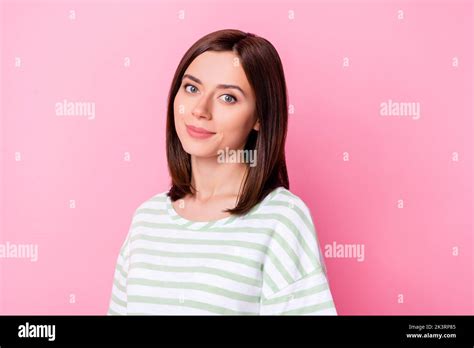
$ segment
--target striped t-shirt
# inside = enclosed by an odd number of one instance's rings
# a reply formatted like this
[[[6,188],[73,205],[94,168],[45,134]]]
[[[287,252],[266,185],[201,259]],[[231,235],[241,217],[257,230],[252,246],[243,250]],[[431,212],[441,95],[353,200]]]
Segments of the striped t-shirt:
[[[246,215],[240,217],[233,215],[218,220],[207,222],[190,221],[178,214],[166,192],[157,194],[141,204],[135,211],[130,227],[117,259],[109,306],[108,314],[174,315],[337,315],[328,281],[324,262],[309,209],[303,201],[284,187],[278,187],[270,193]]]

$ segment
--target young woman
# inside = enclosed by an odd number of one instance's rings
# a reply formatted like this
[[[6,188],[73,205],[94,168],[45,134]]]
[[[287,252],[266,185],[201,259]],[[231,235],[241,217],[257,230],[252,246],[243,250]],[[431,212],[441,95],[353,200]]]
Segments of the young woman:
[[[170,89],[167,116],[167,156],[171,182],[170,190],[155,195],[140,205],[135,212],[129,231],[118,256],[108,314],[159,314],[203,315],[210,314],[253,315],[288,314],[337,315],[326,274],[326,270],[309,209],[299,197],[290,192],[284,150],[287,128],[287,92],[283,69],[278,53],[270,42],[263,38],[236,30],[221,30],[209,34],[197,41],[185,54],[176,70]]]

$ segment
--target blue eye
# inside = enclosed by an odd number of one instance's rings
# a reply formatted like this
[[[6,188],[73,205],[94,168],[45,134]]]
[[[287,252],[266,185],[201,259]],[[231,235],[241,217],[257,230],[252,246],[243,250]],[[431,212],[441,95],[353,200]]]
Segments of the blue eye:
[[[197,88],[194,86],[190,84],[186,84],[184,87],[187,92],[194,93],[194,92],[189,90],[188,87],[192,87],[193,88],[197,91]]]
[[[237,100],[234,96],[227,94],[224,95],[220,97],[230,97],[227,99],[224,98],[224,101],[229,104],[233,104],[238,101]]]

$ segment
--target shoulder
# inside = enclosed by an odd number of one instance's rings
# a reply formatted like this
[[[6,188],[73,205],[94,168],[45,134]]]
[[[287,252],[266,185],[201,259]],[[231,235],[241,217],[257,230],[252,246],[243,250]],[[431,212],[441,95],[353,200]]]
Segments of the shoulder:
[[[134,217],[139,214],[147,211],[152,210],[162,209],[166,207],[167,199],[168,198],[167,193],[169,191],[164,191],[162,192],[156,193],[151,196],[150,196],[140,203],[136,208],[134,212]]]
[[[283,187],[279,187],[275,193],[270,193],[269,198],[263,205],[261,212],[273,216],[278,221],[287,225],[296,225],[301,230],[302,226],[311,231],[314,229],[311,212],[309,207],[303,199],[296,194]]]
[[[279,187],[277,190],[275,195],[274,195],[272,200],[283,202],[285,202],[290,206],[296,206],[300,208],[300,209],[304,209],[307,210],[308,208],[305,202],[301,197],[287,189],[283,187]]]
[[[137,227],[150,223],[157,223],[163,220],[167,213],[167,191],[156,193],[148,197],[144,200],[138,204],[133,212],[131,224],[131,230],[133,230]]]
[[[273,246],[277,249],[292,249],[297,255],[303,253],[311,253],[319,248],[316,230],[310,209],[304,200],[297,195],[285,188],[281,187],[274,192],[270,193],[269,197],[255,213],[250,215],[254,218],[264,221],[264,225],[273,230],[272,237],[269,242],[271,249]]]
[[[274,242],[285,247],[283,244],[294,250],[296,254],[305,253],[312,253],[319,248],[319,244],[316,230],[312,215],[309,206],[301,197],[285,188],[280,187],[277,191],[276,194],[269,199],[261,210],[262,215],[267,217],[273,220]]]
[[[319,243],[309,207],[301,197],[284,188],[279,188],[276,194],[268,200],[259,213],[263,215],[271,216],[275,222],[272,235],[268,243],[267,255],[264,264],[264,273],[268,279],[264,282],[264,293],[265,297],[310,274],[321,267],[323,261]]]
[[[131,219],[127,233],[121,247],[120,255],[127,258],[130,253],[130,245],[132,244],[132,240],[135,239],[140,230],[140,227],[149,225],[151,223],[157,223],[161,221],[162,217],[166,215],[167,191],[153,194],[137,205]]]

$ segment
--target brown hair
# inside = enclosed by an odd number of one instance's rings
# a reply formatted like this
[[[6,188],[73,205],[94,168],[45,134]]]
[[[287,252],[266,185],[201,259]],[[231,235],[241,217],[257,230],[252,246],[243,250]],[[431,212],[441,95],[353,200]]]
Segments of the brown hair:
[[[176,132],[174,120],[174,99],[181,85],[183,75],[187,68],[197,56],[207,51],[233,51],[239,58],[250,85],[254,91],[256,98],[256,107],[255,111],[260,124],[259,131],[251,130],[247,139],[244,149],[249,150],[256,150],[258,160],[256,166],[249,167],[237,205],[232,209],[224,210],[232,214],[240,215],[248,212],[274,189],[281,186],[289,190],[289,184],[284,151],[287,130],[288,116],[288,106],[286,84],[281,60],[274,46],[267,40],[250,33],[245,33],[239,30],[227,29],[213,32],[201,38],[188,49],[179,63],[172,81],[168,99],[166,134],[166,140],[168,167],[172,181],[168,196],[175,201],[189,194],[194,195],[195,188],[191,186],[191,157],[183,148]]]

